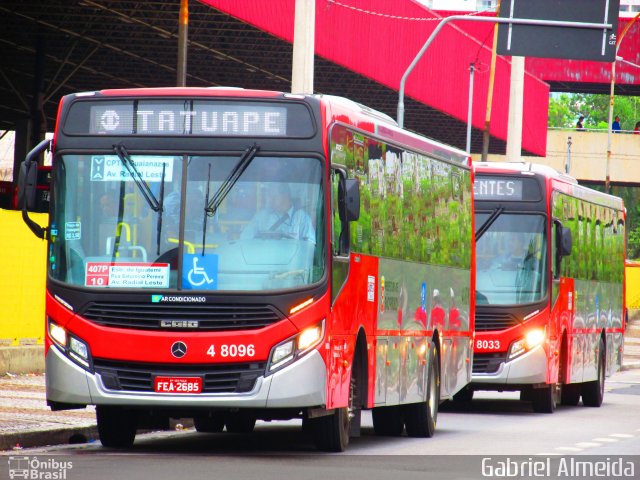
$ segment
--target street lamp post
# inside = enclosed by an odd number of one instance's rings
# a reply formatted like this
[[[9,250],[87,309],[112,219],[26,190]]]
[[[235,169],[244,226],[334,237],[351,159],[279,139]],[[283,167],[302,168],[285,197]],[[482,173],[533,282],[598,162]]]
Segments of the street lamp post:
[[[608,119],[608,127],[607,150],[606,162],[605,183],[605,192],[610,194],[610,166],[612,151],[612,122],[613,118],[614,96],[616,69],[616,64],[618,60],[617,54],[622,40],[630,28],[640,16],[639,12],[625,27],[616,41],[616,56],[611,66],[611,78],[610,95]]]
[[[567,146],[567,160],[565,166],[565,173],[570,174],[571,164],[571,155],[572,137],[568,135]]]
[[[471,63],[469,68],[470,72],[468,103],[467,127],[466,138],[466,151],[469,156],[471,153],[471,141],[472,123],[473,101],[474,75],[475,68],[475,64]]]

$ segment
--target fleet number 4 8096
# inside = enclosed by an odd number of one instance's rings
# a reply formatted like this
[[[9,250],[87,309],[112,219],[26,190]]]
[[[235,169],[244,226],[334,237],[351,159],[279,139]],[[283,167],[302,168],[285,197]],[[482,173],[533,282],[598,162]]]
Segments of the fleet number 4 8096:
[[[224,344],[218,346],[219,350],[216,350],[216,345],[211,344],[207,351],[207,355],[214,357],[219,354],[222,357],[251,357],[255,356],[255,346],[252,344],[244,345],[246,344],[229,344],[231,345]]]

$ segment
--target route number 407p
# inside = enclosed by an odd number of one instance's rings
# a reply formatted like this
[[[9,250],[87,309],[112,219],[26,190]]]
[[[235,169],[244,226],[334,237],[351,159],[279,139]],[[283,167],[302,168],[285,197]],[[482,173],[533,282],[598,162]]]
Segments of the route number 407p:
[[[219,351],[216,351],[216,346],[212,344],[207,351],[207,355],[214,357],[218,354],[222,357],[251,357],[255,356],[255,346],[252,344],[245,345],[243,344],[232,344],[228,345],[224,344],[219,346]]]

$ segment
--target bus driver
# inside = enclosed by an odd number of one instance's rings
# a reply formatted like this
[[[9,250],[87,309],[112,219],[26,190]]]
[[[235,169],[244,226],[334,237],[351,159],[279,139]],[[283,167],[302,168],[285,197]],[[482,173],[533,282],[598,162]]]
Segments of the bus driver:
[[[259,211],[241,233],[240,239],[261,238],[290,238],[304,240],[315,244],[315,232],[309,215],[301,208],[296,209],[292,201],[289,186],[285,183],[276,183],[267,190],[268,200],[267,207]]]

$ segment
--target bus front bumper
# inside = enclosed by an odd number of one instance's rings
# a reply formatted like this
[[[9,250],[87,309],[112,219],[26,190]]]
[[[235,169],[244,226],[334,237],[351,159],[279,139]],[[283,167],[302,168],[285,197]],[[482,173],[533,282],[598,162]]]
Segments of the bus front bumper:
[[[290,408],[320,406],[326,404],[326,369],[325,364],[319,353],[314,350],[294,363],[271,375],[258,378],[252,390],[245,393],[229,393],[173,394],[149,392],[136,392],[106,389],[99,375],[86,371],[61,353],[57,348],[51,347],[46,356],[46,392],[48,401],[63,404],[88,405],[115,405],[149,407],[149,406],[218,408]]]
[[[503,385],[522,385],[544,383],[546,382],[547,366],[547,357],[543,346],[538,346],[513,360],[501,363],[496,372],[490,373],[472,373],[471,382],[471,386],[476,385],[495,385],[496,389]]]

